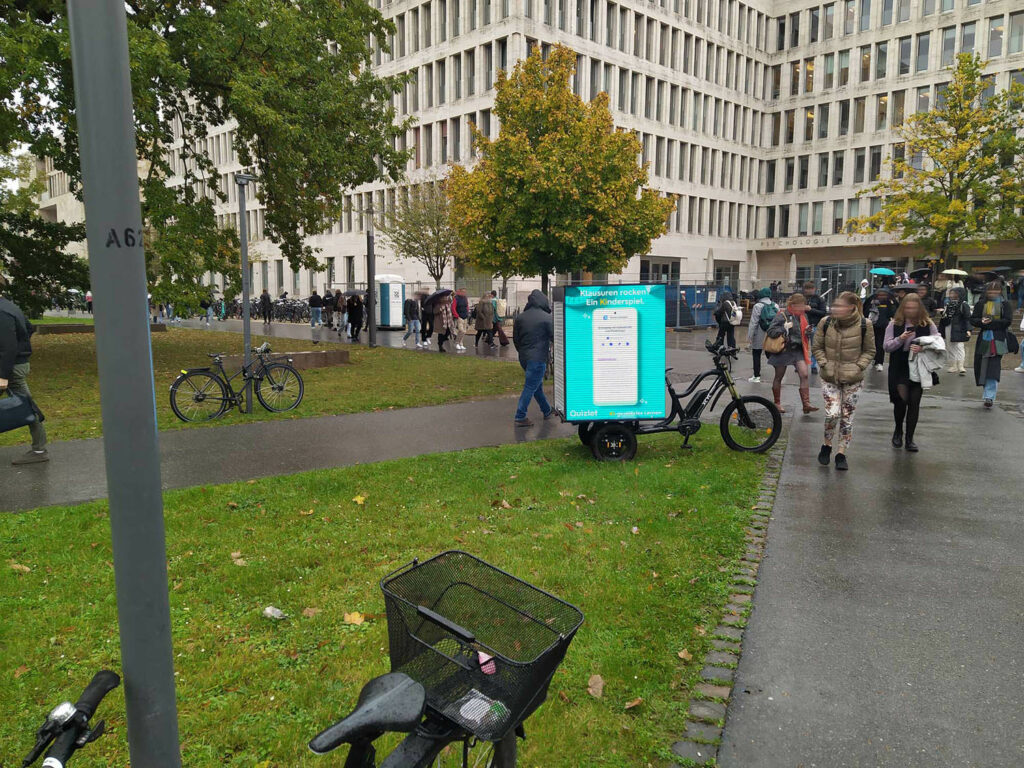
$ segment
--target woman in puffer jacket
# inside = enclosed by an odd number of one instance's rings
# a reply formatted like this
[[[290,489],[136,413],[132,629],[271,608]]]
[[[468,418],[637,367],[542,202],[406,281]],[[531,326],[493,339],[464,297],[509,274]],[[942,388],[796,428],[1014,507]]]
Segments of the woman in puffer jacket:
[[[831,455],[834,449],[836,470],[848,470],[846,454],[852,437],[852,423],[865,371],[875,357],[875,339],[873,330],[862,314],[860,299],[853,292],[843,292],[832,302],[830,315],[821,321],[814,336],[812,351],[820,370],[825,407],[824,440],[818,456],[819,463],[826,467],[830,462]]]

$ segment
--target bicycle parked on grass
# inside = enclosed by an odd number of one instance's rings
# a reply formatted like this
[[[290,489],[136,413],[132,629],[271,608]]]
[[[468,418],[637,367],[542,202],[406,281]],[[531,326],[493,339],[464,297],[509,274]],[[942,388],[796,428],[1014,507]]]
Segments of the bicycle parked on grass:
[[[273,412],[284,412],[295,409],[303,399],[304,383],[298,371],[291,365],[292,359],[270,361],[271,348],[267,342],[252,351],[255,356],[248,365],[228,377],[223,365],[224,353],[208,353],[213,367],[183,369],[170,388],[170,402],[172,410],[179,419],[186,422],[202,422],[219,418],[232,406],[238,407],[240,412],[244,411],[246,391],[252,387],[260,404],[267,410]],[[240,374],[244,382],[237,392],[231,384]]]
[[[583,614],[572,605],[463,551],[447,551],[423,562],[415,560],[384,577],[380,584],[385,598],[392,672],[370,680],[363,688],[354,711],[310,740],[310,750],[322,755],[346,743],[351,745],[344,768],[377,768],[374,741],[386,733],[408,734],[379,766],[383,768],[431,768],[437,766],[469,768],[514,768],[517,760],[517,738],[525,738],[523,723],[544,701],[551,680],[583,620]]]
[[[64,768],[76,750],[97,739],[104,731],[106,721],[100,720],[94,727],[88,724],[105,695],[120,684],[120,677],[112,671],[102,670],[96,674],[84,691],[76,704],[65,701],[53,709],[37,732],[35,745],[22,762],[22,768],[30,767],[47,749],[43,764],[44,768]]]
[[[732,396],[719,421],[722,438],[729,448],[743,452],[765,452],[780,438],[782,422],[779,410],[769,399],[754,395],[738,395],[731,373],[731,361],[737,357],[737,349],[720,346],[707,341],[705,347],[713,356],[714,368],[700,373],[683,393],[677,393],[667,374],[673,369],[666,369],[666,386],[672,407],[666,419],[645,426],[638,421],[578,422],[578,434],[581,442],[590,447],[595,459],[606,461],[628,461],[636,455],[638,435],[677,431],[684,436],[683,448],[689,448],[689,438],[702,427],[701,416],[709,406],[712,411],[723,393],[727,392]],[[709,388],[697,389],[706,379],[713,379]],[[693,394],[692,398],[684,405],[682,399]]]

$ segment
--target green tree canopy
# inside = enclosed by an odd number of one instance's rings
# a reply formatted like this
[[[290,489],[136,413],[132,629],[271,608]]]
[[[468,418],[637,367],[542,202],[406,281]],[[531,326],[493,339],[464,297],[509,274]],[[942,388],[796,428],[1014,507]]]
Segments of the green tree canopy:
[[[1020,118],[1006,92],[992,93],[990,80],[983,75],[984,63],[977,55],[960,54],[951,72],[952,78],[934,109],[909,115],[899,130],[906,151],[890,161],[891,175],[860,194],[883,196],[880,212],[853,220],[851,228],[861,232],[881,230],[894,233],[901,241],[915,243],[924,253],[935,254],[939,269],[954,267],[957,253],[965,249],[984,249],[1000,228],[1000,189],[1021,147],[1016,131]]]
[[[446,268],[452,265],[459,250],[458,236],[450,221],[448,200],[444,187],[445,182],[428,182],[412,187],[407,198],[399,200],[394,210],[389,213],[380,229],[384,240],[389,244],[398,258],[417,261],[423,264],[438,288]]]
[[[0,271],[11,284],[2,290],[31,317],[36,317],[49,308],[51,299],[67,300],[72,290],[85,291],[88,285],[88,271],[84,262],[66,252],[68,245],[84,237],[83,226],[46,221],[38,215],[35,199],[42,190],[42,180],[32,174],[32,159],[27,153],[15,154],[0,151]]]
[[[393,141],[407,126],[396,122],[391,99],[406,81],[402,78],[373,75],[367,39],[384,42],[395,27],[364,0],[206,0],[126,0],[138,156],[142,164],[143,216],[159,267],[150,271],[158,278],[174,274],[182,291],[189,287],[189,277],[206,271],[237,272],[236,237],[218,230],[213,207],[202,201],[209,197],[225,200],[211,155],[208,126],[231,124],[238,162],[258,177],[258,199],[266,205],[266,234],[295,268],[316,266],[314,250],[305,242],[305,235],[323,232],[340,216],[345,188],[380,179],[397,180],[408,155],[395,150]],[[23,142],[34,155],[52,157],[57,168],[70,174],[72,188],[79,186],[79,165],[68,30],[63,0],[19,0],[0,9],[0,146]],[[166,150],[181,139],[180,156],[172,157]],[[171,195],[165,191],[167,180],[179,177]]]
[[[638,165],[641,146],[634,133],[614,130],[606,92],[585,105],[569,88],[577,57],[568,47],[555,46],[545,62],[537,49],[517,64],[512,75],[498,74],[494,112],[500,122],[500,134],[493,142],[473,128],[474,142],[480,158],[472,170],[454,166],[447,187],[451,199],[453,219],[469,262],[496,275],[541,276],[544,287],[551,272],[620,272],[634,254],[648,252],[652,239],[664,233],[673,201],[644,186],[648,179],[647,166]]]

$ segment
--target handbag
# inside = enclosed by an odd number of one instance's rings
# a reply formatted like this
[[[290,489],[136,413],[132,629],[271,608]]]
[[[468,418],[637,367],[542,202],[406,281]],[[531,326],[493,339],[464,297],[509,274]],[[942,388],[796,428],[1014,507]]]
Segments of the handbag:
[[[1006,334],[1006,338],[1007,354],[1017,354],[1020,350],[1020,344],[1017,338],[1013,332],[1007,329]]]
[[[26,397],[11,394],[5,398],[0,398],[0,433],[6,432],[26,426],[36,422],[38,418],[36,411],[30,399]]]
[[[763,349],[766,354],[772,355],[781,353],[786,349],[788,334],[786,333],[777,337],[766,337],[763,343]]]

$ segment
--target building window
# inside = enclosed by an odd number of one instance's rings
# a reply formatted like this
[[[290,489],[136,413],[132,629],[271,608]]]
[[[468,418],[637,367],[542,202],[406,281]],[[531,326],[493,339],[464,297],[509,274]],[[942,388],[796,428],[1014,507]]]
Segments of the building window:
[[[941,30],[940,67],[944,68],[952,65],[955,55],[955,27],[948,27]]]
[[[1024,48],[1024,12],[1010,14],[1009,19],[1009,35],[1007,53],[1012,54],[1021,52]]]
[[[886,26],[892,24],[893,18],[893,10],[894,0],[883,0],[882,13],[882,18],[881,22],[882,26]]]
[[[864,132],[866,111],[866,97],[859,97],[854,100],[854,133],[859,133]]]
[[[805,112],[804,141],[810,141],[814,139],[814,106],[810,106],[806,108]]]
[[[903,124],[905,113],[905,102],[906,90],[902,90],[893,92],[892,115],[892,120],[891,124],[893,128],[899,127]]]
[[[1000,16],[989,19],[989,24],[988,57],[993,58],[1002,55],[1002,44],[1004,28],[1003,17]]]
[[[810,9],[809,14],[809,43],[814,43],[818,42],[819,36],[819,22],[820,12],[819,8],[815,7]]]
[[[839,52],[839,65],[838,63],[839,70],[838,85],[841,87],[848,84],[849,80],[850,49],[848,49]]]
[[[882,148],[879,144],[878,146],[872,146],[870,150],[870,156],[869,181],[876,181],[880,178],[882,157]]]
[[[941,0],[940,10],[942,13],[951,12],[954,8],[954,0]]]
[[[844,172],[845,150],[833,151],[832,160],[832,185],[837,186],[842,185],[844,181]]]
[[[926,17],[934,14],[936,5],[936,0],[923,0],[922,5],[922,16]]]
[[[843,214],[844,204],[844,200],[833,200],[833,217],[832,234],[840,234],[842,231],[844,220]]]
[[[791,47],[795,47],[799,46],[800,12],[790,13],[790,43]]]
[[[818,138],[827,138],[828,134],[829,113],[830,111],[829,104],[823,104],[818,106]]]
[[[823,232],[823,212],[824,202],[814,202],[812,208],[812,235],[821,235]]]
[[[897,0],[897,22],[900,23],[908,21],[910,17],[910,0]]]
[[[808,209],[809,207],[807,203],[801,203],[798,207],[798,236],[806,236],[808,233]]]
[[[795,159],[791,157],[785,159],[785,167],[784,190],[786,192],[793,191],[795,167]]]
[[[814,69],[814,58],[804,59],[804,93],[810,93],[813,91]]]
[[[884,79],[887,74],[887,42],[876,43],[875,58],[875,79]]]
[[[855,184],[864,182],[866,167],[866,151],[864,148],[854,149],[854,182]]]
[[[860,68],[860,82],[869,82],[871,75],[871,45],[865,45],[860,48],[861,65]]]
[[[829,155],[827,152],[818,154],[818,187],[825,187],[828,185],[829,173]]]
[[[777,41],[776,50],[779,51],[785,50],[786,46],[786,16],[780,16],[777,20]]]
[[[860,17],[860,31],[865,31],[870,28],[871,10],[871,0],[861,0]]]
[[[808,155],[801,155],[799,158],[798,188],[802,190],[808,188],[809,166],[809,161],[810,159]]]
[[[855,29],[856,15],[855,0],[844,0],[844,35],[850,35],[854,33]]]
[[[791,95],[795,95],[799,94],[800,78],[800,61],[791,62]]]
[[[912,38],[908,36],[899,39],[899,64],[898,75],[904,75],[909,74],[911,70],[911,48]]]
[[[831,53],[824,55],[824,75],[823,88],[828,89],[832,88],[834,84],[834,77],[835,55]]]
[[[975,46],[975,40],[976,22],[971,22],[966,24],[962,25],[961,32],[961,53],[973,53]]]
[[[915,71],[920,72],[927,71],[928,67],[930,44],[930,32],[924,32],[917,35],[917,53]]]
[[[829,3],[823,7],[824,13],[822,35],[822,40],[827,40],[832,38],[834,33],[835,11],[835,3]]]
[[[928,112],[930,108],[930,86],[922,86],[917,89],[917,103],[916,112]]]
[[[839,135],[844,136],[849,133],[850,113],[850,104],[849,100],[843,100],[839,102]]]
[[[795,133],[795,110],[786,110],[786,134],[785,143],[790,144],[794,143]]]
[[[887,121],[888,98],[888,94],[882,94],[877,97],[876,104],[876,130],[885,130]]]

